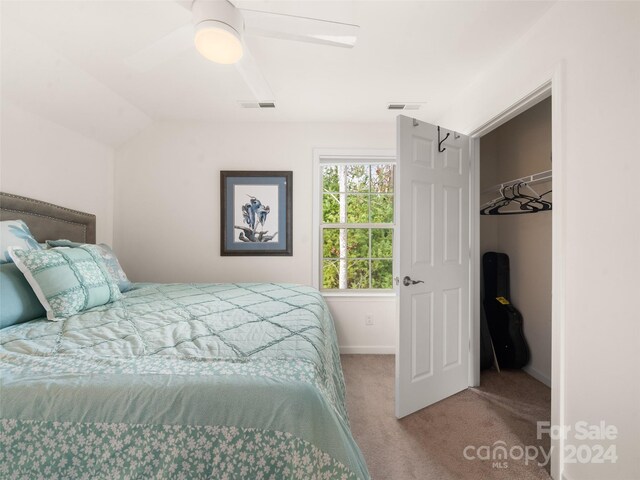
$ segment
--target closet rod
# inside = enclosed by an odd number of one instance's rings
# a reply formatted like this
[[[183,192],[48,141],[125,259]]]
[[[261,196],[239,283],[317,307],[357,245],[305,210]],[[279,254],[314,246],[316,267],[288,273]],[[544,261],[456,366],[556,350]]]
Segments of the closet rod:
[[[499,184],[493,186],[482,191],[483,194],[488,193],[494,191],[501,191],[504,187],[514,185],[518,183],[525,183],[528,185],[532,185],[548,181],[552,179],[552,170],[549,170],[523,177]]]

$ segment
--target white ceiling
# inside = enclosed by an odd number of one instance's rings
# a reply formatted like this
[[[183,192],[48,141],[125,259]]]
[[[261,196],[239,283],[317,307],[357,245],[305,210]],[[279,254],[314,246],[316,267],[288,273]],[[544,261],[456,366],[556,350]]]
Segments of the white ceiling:
[[[553,2],[529,1],[474,1],[470,2],[392,1],[233,1],[242,7],[360,24],[359,40],[353,50],[251,36],[246,41],[275,95],[276,110],[241,109],[236,102],[253,98],[234,67],[210,63],[192,49],[147,72],[140,73],[127,66],[124,59],[191,20],[189,11],[175,1],[2,1],[2,98],[9,102],[113,146],[121,143],[155,120],[383,122],[392,121],[397,113],[385,109],[388,102],[427,102],[413,115],[428,121],[437,119],[455,96],[514,43],[546,12]]]

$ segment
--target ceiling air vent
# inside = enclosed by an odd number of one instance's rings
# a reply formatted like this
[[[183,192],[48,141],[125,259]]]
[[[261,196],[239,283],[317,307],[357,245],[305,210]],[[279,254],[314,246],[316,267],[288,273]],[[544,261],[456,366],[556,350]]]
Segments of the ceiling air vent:
[[[263,109],[267,108],[275,108],[275,103],[271,102],[246,102],[240,101],[242,102],[238,102],[241,107],[250,109],[257,108]]]
[[[420,102],[408,103],[403,103],[398,102],[394,103],[389,103],[387,107],[388,110],[417,110],[421,108],[422,103]]]

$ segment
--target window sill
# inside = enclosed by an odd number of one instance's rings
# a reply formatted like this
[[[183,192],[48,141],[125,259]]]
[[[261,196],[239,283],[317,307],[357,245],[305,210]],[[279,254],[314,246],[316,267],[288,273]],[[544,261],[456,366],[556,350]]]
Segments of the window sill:
[[[323,297],[334,298],[385,298],[396,297],[396,293],[395,290],[375,291],[341,291],[321,290],[320,292]]]

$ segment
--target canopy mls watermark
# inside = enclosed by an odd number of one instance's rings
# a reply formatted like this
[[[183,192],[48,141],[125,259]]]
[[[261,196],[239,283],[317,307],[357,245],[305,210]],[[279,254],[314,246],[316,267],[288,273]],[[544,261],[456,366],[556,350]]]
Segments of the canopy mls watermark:
[[[595,425],[585,421],[579,421],[572,425],[553,425],[548,421],[537,421],[536,438],[541,441],[546,434],[553,440],[564,439],[564,463],[595,464],[616,463],[618,458],[616,444],[611,442],[616,441],[618,434],[618,429],[615,425],[607,424],[604,420]],[[492,444],[479,446],[467,445],[463,450],[463,457],[468,460],[492,461],[492,468],[501,469],[509,468],[509,461],[523,462],[527,465],[534,463],[541,467],[547,466],[554,452],[554,446],[547,449],[540,445],[516,445],[508,446],[506,442],[501,439]],[[599,441],[604,443],[593,443]]]

